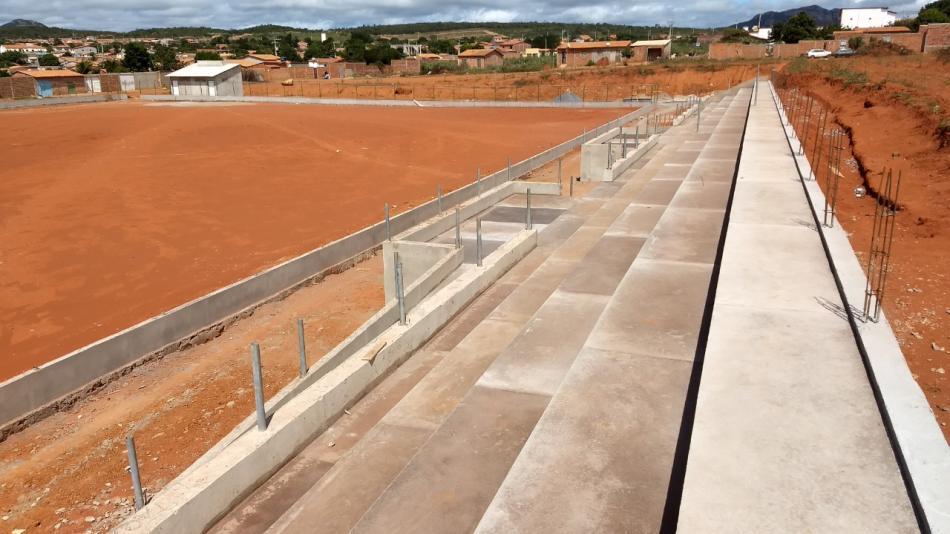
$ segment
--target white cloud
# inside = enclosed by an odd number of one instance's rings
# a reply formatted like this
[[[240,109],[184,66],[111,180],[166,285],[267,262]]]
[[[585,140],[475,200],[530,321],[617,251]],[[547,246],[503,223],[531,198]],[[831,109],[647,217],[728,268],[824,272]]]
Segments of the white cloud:
[[[505,22],[533,20],[616,23],[642,25],[665,25],[672,21],[677,25],[701,27],[720,26],[747,19],[759,11],[782,10],[801,6],[805,3],[780,0],[684,0],[679,1],[635,0],[590,0],[580,3],[575,0],[523,0],[519,2],[482,0],[276,0],[266,2],[255,0],[127,0],[119,5],[113,0],[50,0],[42,3],[31,0],[4,0],[0,5],[0,22],[16,18],[35,19],[48,25],[84,29],[125,30],[163,26],[208,26],[226,28],[237,28],[266,23],[318,28],[421,21],[492,21]],[[916,12],[926,0],[910,0],[891,7],[903,14]],[[859,5],[867,0],[849,0],[845,5]]]

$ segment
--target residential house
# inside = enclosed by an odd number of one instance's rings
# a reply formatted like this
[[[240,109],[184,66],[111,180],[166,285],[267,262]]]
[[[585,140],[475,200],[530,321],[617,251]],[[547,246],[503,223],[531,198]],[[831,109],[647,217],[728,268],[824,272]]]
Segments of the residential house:
[[[498,49],[471,49],[461,52],[458,56],[459,64],[472,68],[483,68],[503,65],[504,55]]]
[[[668,39],[661,39],[657,40],[642,40],[632,43],[631,47],[632,53],[631,57],[636,61],[652,61],[665,58],[669,58],[671,54],[671,45],[672,41]]]
[[[507,50],[516,52],[520,55],[523,54],[526,49],[530,47],[528,43],[522,39],[511,39],[507,40],[501,41],[496,46],[503,51]]]
[[[631,40],[621,40],[619,41],[600,41],[563,43],[557,47],[557,66],[584,66],[592,63],[603,65],[621,63],[624,58],[624,51],[630,55]]]
[[[13,77],[24,77],[31,78],[35,85],[35,95],[42,97],[61,96],[86,92],[86,87],[83,75],[67,69],[48,69],[44,70],[31,69],[27,70],[20,70],[12,74]]]

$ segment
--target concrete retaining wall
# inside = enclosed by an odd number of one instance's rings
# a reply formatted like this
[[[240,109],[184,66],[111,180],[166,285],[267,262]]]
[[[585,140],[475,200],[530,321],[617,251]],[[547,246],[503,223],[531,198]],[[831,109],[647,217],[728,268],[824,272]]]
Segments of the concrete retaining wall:
[[[871,380],[880,402],[885,422],[896,448],[903,475],[909,477],[913,491],[910,498],[922,512],[932,532],[950,532],[950,494],[947,490],[947,482],[950,478],[950,451],[927,400],[911,373],[900,347],[883,311],[878,322],[864,322],[854,313],[863,301],[867,280],[863,269],[840,222],[836,218],[833,228],[816,225],[829,257],[856,340],[869,368]],[[823,220],[825,198],[818,183],[804,178],[813,175],[807,156],[797,154],[800,140],[792,136],[793,127],[783,124],[816,222]],[[776,107],[781,110],[781,103],[776,98]]]
[[[84,95],[68,96],[36,99],[14,100],[0,100],[0,110],[5,109],[14,109],[72,104],[103,102],[118,100],[126,100],[128,96],[124,95],[94,94],[92,95]]]
[[[256,307],[328,272],[345,267],[356,257],[378,247],[386,238],[384,222],[376,224],[199,298],[0,383],[0,397],[6,400],[0,404],[0,438],[55,411],[61,404],[68,404],[102,385],[136,364],[215,337],[227,322]],[[622,123],[649,112],[649,105],[511,166],[510,177],[516,178],[562,156],[581,144]],[[453,207],[508,181],[508,169],[484,177],[479,184],[471,184],[443,196],[443,208]],[[408,211],[395,215],[391,220],[393,234],[401,233],[439,214],[437,202],[433,200]],[[87,98],[102,98],[110,95],[95,95]]]
[[[117,532],[197,533],[203,531],[325,429],[347,408],[390,371],[408,357],[471,300],[488,287],[537,245],[536,231],[524,231],[485,258],[484,267],[470,269],[422,302],[411,312],[407,325],[393,325],[367,345],[371,351],[385,342],[385,346],[370,360],[369,351],[352,355],[273,413],[266,431],[251,430],[243,433],[228,444],[207,455],[168,485],[149,504],[118,527]],[[426,278],[436,276],[430,271]]]

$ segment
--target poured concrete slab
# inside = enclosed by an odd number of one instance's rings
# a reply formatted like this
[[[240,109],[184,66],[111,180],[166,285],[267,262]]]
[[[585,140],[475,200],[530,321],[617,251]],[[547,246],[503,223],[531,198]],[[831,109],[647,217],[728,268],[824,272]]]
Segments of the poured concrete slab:
[[[721,227],[723,222],[725,198],[723,200],[723,207],[717,210],[711,209],[679,208],[671,207],[667,209],[643,248],[642,257],[646,259],[712,264],[715,260],[721,235]]]
[[[450,417],[418,452],[412,460],[353,528],[353,533],[457,533],[474,529],[550,399],[545,396],[475,387]]]
[[[578,357],[567,378],[531,436],[476,530],[480,533],[541,532],[611,532],[654,533],[659,529],[684,399],[691,369],[688,362],[620,352],[607,352],[586,348]]]
[[[647,237],[656,225],[665,210],[665,206],[652,205],[648,204],[630,204],[618,217],[608,229],[605,235],[611,236],[615,235],[633,237]]]
[[[627,277],[619,285],[615,296],[604,311],[600,323],[587,342],[588,347],[611,352],[632,352],[685,360],[693,359],[708,288],[711,265],[650,261],[638,259],[631,267]]]

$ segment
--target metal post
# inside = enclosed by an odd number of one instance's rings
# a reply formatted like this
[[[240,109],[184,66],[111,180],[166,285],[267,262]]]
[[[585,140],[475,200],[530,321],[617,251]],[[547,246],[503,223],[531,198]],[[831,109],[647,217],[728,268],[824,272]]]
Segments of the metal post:
[[[559,195],[562,194],[562,159],[564,158],[559,158],[558,160],[557,175],[557,181],[559,188]]]
[[[481,219],[479,216],[476,220],[476,265],[480,268],[482,265],[482,244],[481,223]]]
[[[386,202],[384,206],[385,218],[385,224],[386,238],[388,242],[392,240],[391,232],[390,219],[390,205]]]
[[[623,130],[623,126],[621,124],[620,129],[620,136],[622,144],[621,151],[622,159],[626,159],[626,145],[627,147],[626,139],[624,136]]]
[[[399,315],[399,325],[406,325],[405,295],[404,294],[403,281],[402,266],[400,261],[398,252],[394,252],[394,266],[395,286]]]
[[[145,504],[144,494],[142,488],[140,475],[133,435],[126,435],[127,454],[134,493],[134,500],[135,510],[140,510]]]
[[[299,375],[302,379],[306,375],[308,370],[304,329],[304,324],[303,319],[297,319],[298,348],[299,354]]]
[[[260,350],[258,343],[255,342],[251,344],[252,358],[252,374],[256,409],[257,425],[259,431],[264,431],[267,427],[267,422],[264,404],[264,397],[262,373]]]
[[[438,214],[441,215],[443,211],[442,192],[442,188],[440,183],[438,186],[437,184],[437,198]]]
[[[481,181],[480,168],[476,168],[476,179],[475,177],[476,184],[477,196],[479,196],[480,198],[481,192]]]
[[[511,160],[510,155],[507,159],[507,181],[511,181]]]
[[[810,120],[811,112],[813,104],[813,98],[808,98],[807,108],[804,119],[803,124],[803,134],[800,139],[799,155],[804,155],[805,151],[805,145],[807,141],[808,133],[808,127]]]
[[[697,105],[697,114],[696,131],[699,132],[700,126],[702,107],[702,101],[703,100],[699,99]]]
[[[638,122],[636,127],[635,142],[635,150],[639,148],[639,122]]]
[[[527,187],[526,192],[526,222],[525,227],[527,230],[531,230],[533,225],[532,226],[531,207],[531,189]]]
[[[457,249],[461,248],[460,220],[460,210],[458,206],[456,206],[455,213],[455,248]]]

